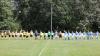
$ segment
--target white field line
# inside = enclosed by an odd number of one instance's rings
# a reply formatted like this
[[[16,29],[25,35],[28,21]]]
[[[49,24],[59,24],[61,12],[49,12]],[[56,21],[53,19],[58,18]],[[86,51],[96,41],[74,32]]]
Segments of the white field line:
[[[48,42],[47,40],[46,46],[45,44],[44,48],[42,48],[38,56],[41,56],[45,49],[46,49]]]

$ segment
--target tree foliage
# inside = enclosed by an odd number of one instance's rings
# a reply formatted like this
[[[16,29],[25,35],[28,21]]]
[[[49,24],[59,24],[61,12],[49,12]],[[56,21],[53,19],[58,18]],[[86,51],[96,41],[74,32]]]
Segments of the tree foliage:
[[[11,1],[12,0],[0,0],[0,29],[3,30],[18,30],[20,25],[19,24],[16,20],[17,19],[12,16],[14,16],[13,11],[13,7],[14,9],[13,4]]]
[[[27,30],[37,30],[35,29],[45,31],[50,30],[50,25],[51,21],[50,23],[51,9],[50,11],[51,7],[51,3],[53,6],[53,30],[61,30],[76,31],[76,30],[81,31],[100,31],[99,28],[100,30],[100,1],[98,0],[12,0],[14,2],[11,2],[11,0],[4,0],[0,0],[0,29],[13,29],[18,28],[16,29],[20,28],[20,30],[22,26],[22,29]],[[13,7],[12,5],[13,3]],[[20,26],[21,23],[21,27]],[[5,2],[2,2],[3,1]]]

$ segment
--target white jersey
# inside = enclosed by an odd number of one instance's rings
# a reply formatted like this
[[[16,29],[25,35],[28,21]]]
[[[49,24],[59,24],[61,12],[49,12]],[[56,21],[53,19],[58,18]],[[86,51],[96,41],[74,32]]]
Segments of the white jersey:
[[[75,33],[72,33],[72,38],[76,37],[75,36]]]
[[[68,35],[68,33],[66,31],[64,34],[64,37],[67,37]]]
[[[80,37],[82,37],[82,33],[80,31],[79,36]]]
[[[86,32],[83,32],[83,37],[86,37],[87,36]]]
[[[81,33],[82,38],[83,37],[83,33]]]
[[[68,33],[68,37],[70,37],[70,33]]]
[[[69,33],[69,37],[72,37],[72,33]]]
[[[79,33],[77,31],[76,36],[77,37],[79,37]]]

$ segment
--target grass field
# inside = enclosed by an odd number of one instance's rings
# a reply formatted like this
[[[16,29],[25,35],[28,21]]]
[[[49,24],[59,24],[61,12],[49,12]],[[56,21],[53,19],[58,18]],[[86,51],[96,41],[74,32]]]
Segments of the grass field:
[[[100,40],[68,40],[70,41],[66,40],[67,41],[63,40],[0,40],[0,56],[100,56]]]

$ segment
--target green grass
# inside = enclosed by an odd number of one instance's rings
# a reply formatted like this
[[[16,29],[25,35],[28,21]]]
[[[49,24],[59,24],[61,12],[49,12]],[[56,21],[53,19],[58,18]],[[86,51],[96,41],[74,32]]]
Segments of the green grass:
[[[68,40],[70,41],[66,40],[67,41],[61,40],[0,40],[0,56],[100,56],[100,41],[98,40],[75,40],[77,41],[73,40]]]

